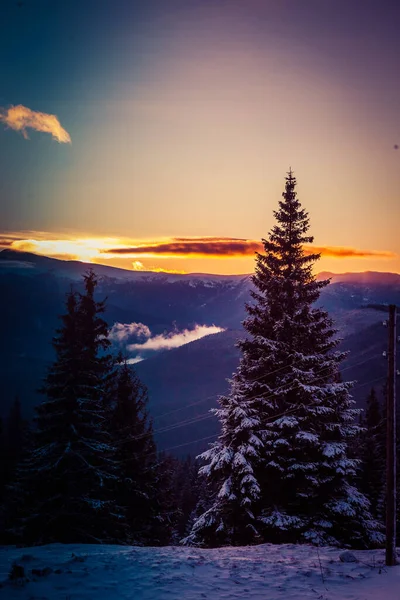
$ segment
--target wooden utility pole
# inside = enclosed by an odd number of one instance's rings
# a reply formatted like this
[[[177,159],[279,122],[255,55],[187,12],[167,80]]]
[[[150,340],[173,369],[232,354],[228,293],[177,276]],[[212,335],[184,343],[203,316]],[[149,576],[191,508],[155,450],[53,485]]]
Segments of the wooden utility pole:
[[[388,338],[388,373],[387,396],[387,442],[386,451],[387,455],[386,462],[386,566],[392,566],[397,564],[396,555],[396,305],[389,305]]]

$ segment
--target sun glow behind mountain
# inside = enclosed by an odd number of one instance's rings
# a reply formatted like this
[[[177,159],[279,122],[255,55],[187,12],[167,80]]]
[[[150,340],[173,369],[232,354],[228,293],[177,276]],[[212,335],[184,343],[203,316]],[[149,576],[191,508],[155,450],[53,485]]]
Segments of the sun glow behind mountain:
[[[171,273],[206,272],[220,274],[249,273],[253,271],[255,252],[263,252],[263,244],[258,240],[228,237],[181,237],[140,240],[114,236],[104,237],[65,234],[56,234],[32,232],[14,232],[0,235],[0,247],[27,252],[64,260],[77,260],[89,263],[102,264],[140,271],[147,271]],[[320,253],[321,257],[316,266],[318,270],[329,270],[333,272],[348,270],[364,270],[399,271],[399,258],[395,253],[389,250],[362,249],[350,247],[309,245],[304,248],[306,254]]]

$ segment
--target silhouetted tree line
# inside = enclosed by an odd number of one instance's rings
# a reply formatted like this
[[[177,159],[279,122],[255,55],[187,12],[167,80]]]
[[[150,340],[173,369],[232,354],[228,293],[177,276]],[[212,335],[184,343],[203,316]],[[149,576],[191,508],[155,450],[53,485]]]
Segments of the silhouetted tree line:
[[[36,409],[32,429],[22,418],[19,400],[15,400],[5,426],[1,421],[0,438],[0,458],[1,542],[27,544],[58,542],[156,544],[163,545],[178,541],[185,532],[185,527],[196,501],[194,494],[197,470],[191,458],[183,461],[157,453],[151,420],[147,411],[148,393],[125,358],[111,355],[108,327],[102,316],[106,304],[95,300],[95,291],[98,281],[92,270],[84,278],[84,293],[69,292],[66,299],[66,310],[53,341],[56,359],[49,369],[42,386],[43,400]]]
[[[356,442],[355,455],[360,461],[358,476],[359,488],[363,491],[370,501],[372,514],[384,525],[385,521],[386,467],[386,401],[387,391],[385,383],[380,394],[372,387],[366,399],[366,407],[360,421],[363,430]],[[400,479],[398,470],[397,483],[397,536],[400,536]],[[397,407],[397,465],[400,465],[400,416],[399,407]]]
[[[10,409],[8,416],[4,419],[0,419],[0,531],[4,531],[5,525],[5,514],[4,507],[7,494],[7,488],[14,479],[17,467],[21,459],[23,451],[29,446],[30,436],[29,422],[23,419],[21,411],[21,404],[19,398],[15,397]]]

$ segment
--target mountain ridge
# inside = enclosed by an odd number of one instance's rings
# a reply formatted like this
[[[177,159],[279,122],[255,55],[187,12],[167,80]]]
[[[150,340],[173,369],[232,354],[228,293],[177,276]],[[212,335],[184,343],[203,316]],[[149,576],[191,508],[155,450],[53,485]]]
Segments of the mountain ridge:
[[[227,280],[231,279],[235,280],[248,279],[252,276],[252,273],[244,274],[224,274],[202,273],[197,272],[189,273],[175,273],[148,271],[139,271],[131,270],[99,263],[93,263],[76,260],[66,260],[14,249],[5,248],[0,250],[0,267],[6,268],[6,263],[21,263],[21,268],[23,268],[22,263],[32,264],[33,266],[40,265],[64,266],[80,268],[83,271],[89,268],[96,270],[107,271],[123,278],[130,277],[134,279],[142,277],[155,277],[161,279],[166,278],[171,281],[186,280],[190,278],[202,278],[218,280]],[[339,273],[335,273],[328,271],[323,271],[316,274],[317,280],[330,279],[332,283],[364,283],[387,284],[400,283],[400,274],[388,271],[360,271]]]

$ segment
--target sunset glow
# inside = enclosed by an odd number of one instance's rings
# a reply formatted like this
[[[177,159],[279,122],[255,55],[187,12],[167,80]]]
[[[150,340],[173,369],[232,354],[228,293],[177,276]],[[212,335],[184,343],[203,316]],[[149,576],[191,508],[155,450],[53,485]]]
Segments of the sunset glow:
[[[69,237],[52,239],[43,232],[30,232],[30,237],[24,238],[21,231],[18,238],[18,233],[10,233],[0,236],[0,247],[52,257],[64,260],[77,260],[90,263],[106,264],[138,271],[147,271],[183,274],[197,269],[192,267],[193,259],[208,267],[209,272],[222,273],[235,273],[231,269],[233,264],[238,273],[244,272],[248,273],[253,270],[255,253],[263,251],[262,241],[228,238],[203,237],[191,238],[184,237],[156,240],[131,240],[124,238]],[[380,261],[382,270],[388,270],[388,265],[397,264],[399,258],[394,252],[387,250],[372,250],[347,247],[309,245],[304,248],[306,254],[321,253],[321,259],[317,265],[319,271],[326,269],[329,259],[336,259],[336,272],[346,270],[346,263],[349,259],[358,260],[358,270],[365,270],[366,260]]]

